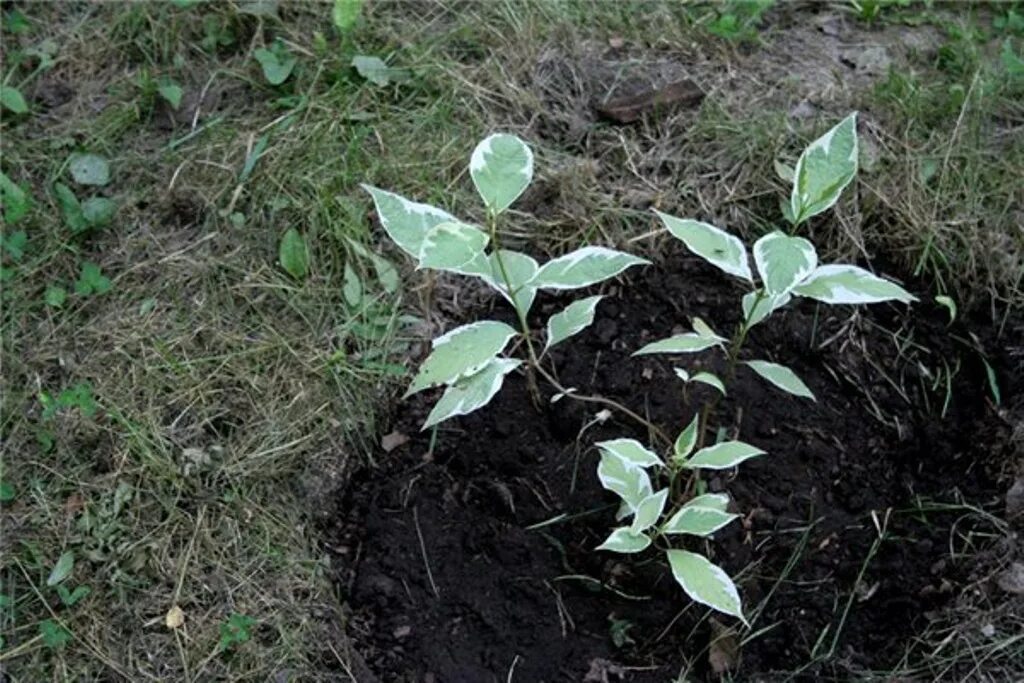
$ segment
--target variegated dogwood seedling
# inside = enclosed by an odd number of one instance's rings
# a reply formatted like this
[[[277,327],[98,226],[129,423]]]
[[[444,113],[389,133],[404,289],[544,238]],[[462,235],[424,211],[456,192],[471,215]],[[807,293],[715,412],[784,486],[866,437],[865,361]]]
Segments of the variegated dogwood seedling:
[[[631,266],[648,263],[645,259],[601,246],[587,246],[542,264],[527,254],[501,248],[499,222],[533,179],[534,158],[530,149],[518,136],[494,133],[479,143],[471,154],[469,173],[487,212],[484,228],[461,220],[442,210],[366,184],[362,186],[372,197],[382,226],[396,245],[415,259],[419,269],[434,269],[479,278],[511,304],[518,320],[519,330],[501,321],[483,320],[460,326],[434,339],[431,352],[412,381],[406,396],[434,387],[446,387],[422,427],[428,428],[454,416],[467,414],[487,404],[500,389],[506,376],[526,362],[527,375],[534,390],[534,372],[546,377],[563,395],[580,397],[560,387],[556,379],[541,366],[542,357],[552,347],[580,332],[593,322],[600,294],[575,301],[547,320],[545,346],[538,352],[527,317],[539,290],[572,290],[591,286],[618,275]],[[515,337],[524,341],[525,359],[502,355]]]
[[[765,450],[738,440],[722,440],[706,447],[704,441],[714,409],[741,364],[780,390],[806,400],[816,400],[811,390],[790,368],[764,359],[740,360],[740,352],[750,329],[799,296],[828,304],[862,304],[888,301],[911,302],[916,299],[900,286],[853,264],[820,264],[814,245],[806,239],[792,234],[802,223],[833,206],[856,173],[859,160],[855,113],[805,148],[793,172],[793,187],[785,213],[792,228],[787,232],[776,230],[757,239],[752,249],[757,278],[750,268],[747,250],[742,241],[719,227],[691,219],[682,219],[657,212],[665,227],[693,253],[751,288],[741,299],[742,317],[730,339],[719,335],[704,321],[695,317],[692,331],[648,344],[633,355],[723,353],[726,359],[724,377],[702,370],[675,369],[683,383],[700,382],[715,388],[712,399],[703,405],[675,441],[670,453],[664,459],[634,439],[619,439],[597,443],[601,454],[597,472],[602,485],[622,499],[616,521],[632,520],[612,532],[599,549],[623,553],[639,553],[654,545],[664,551],[673,576],[691,599],[746,622],[737,588],[726,572],[699,553],[683,549],[681,540],[687,537],[707,538],[739,516],[729,511],[729,495],[706,492],[699,478],[700,470],[730,470],[748,459],[766,454]]]

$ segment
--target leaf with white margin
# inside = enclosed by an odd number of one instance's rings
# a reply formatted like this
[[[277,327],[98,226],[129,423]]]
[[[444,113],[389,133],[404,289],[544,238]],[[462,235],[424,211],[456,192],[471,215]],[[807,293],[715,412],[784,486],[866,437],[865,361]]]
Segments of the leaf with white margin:
[[[618,495],[629,507],[631,511],[635,511],[641,502],[653,491],[649,477],[646,471],[640,467],[633,465],[610,453],[603,453],[597,471],[602,487]]]
[[[702,383],[717,389],[722,395],[726,395],[726,389],[723,382],[715,375],[709,372],[699,372],[692,376],[690,381]]]
[[[761,322],[775,311],[783,307],[791,301],[792,297],[789,293],[775,296],[763,294],[758,298],[760,290],[745,294],[742,299],[742,308],[748,328]]]
[[[595,316],[596,305],[604,296],[596,295],[573,302],[562,311],[551,316],[547,323],[547,341],[545,346],[546,350],[585,329],[592,324]]]
[[[651,263],[648,260],[622,252],[599,246],[587,246],[549,261],[542,266],[531,284],[536,287],[547,289],[565,290],[586,287],[613,277],[632,266]]]
[[[626,554],[636,553],[641,552],[651,545],[651,539],[643,533],[633,533],[630,527],[622,527],[614,529],[611,535],[595,550],[606,550]]]
[[[802,281],[814,270],[818,262],[817,254],[812,243],[801,237],[790,236],[777,230],[758,239],[753,248],[755,264],[767,294],[778,296],[785,294]]]
[[[635,356],[662,353],[696,353],[721,344],[716,338],[705,337],[695,333],[686,333],[650,343],[631,354]]]
[[[501,387],[505,376],[522,364],[522,360],[505,358],[493,358],[474,374],[461,378],[449,386],[432,410],[422,428],[426,429],[452,417],[467,414],[487,404],[496,394]]]
[[[730,499],[728,495],[719,493],[709,493],[697,496],[686,503],[686,506],[695,506],[717,510],[721,512],[726,512]]]
[[[690,380],[690,375],[688,371],[682,368],[674,368],[674,371],[677,377],[683,381],[684,383],[688,383]]]
[[[725,614],[737,617],[746,624],[746,620],[742,613],[742,605],[736,587],[726,572],[701,555],[683,550],[671,549],[666,551],[673,576],[690,598]]]
[[[917,301],[917,299],[897,284],[879,277],[857,266],[841,264],[832,264],[819,267],[802,283],[793,289],[793,294],[821,301],[828,304],[865,304],[894,300],[906,303]]]
[[[765,451],[740,441],[726,441],[701,449],[682,465],[687,468],[720,469],[726,469],[734,467],[746,460],[765,453]]]
[[[842,191],[856,175],[858,166],[858,144],[855,111],[822,136],[810,144],[801,155],[794,170],[794,181],[790,202],[792,213],[798,223],[826,210],[836,203]]]
[[[669,489],[663,489],[645,498],[638,506],[631,527],[631,531],[635,534],[641,533],[655,525],[664,510],[669,494]]]
[[[534,159],[531,149],[520,139],[514,135],[500,133],[491,135],[478,144],[472,153],[470,161],[470,174],[478,192],[489,210],[496,214],[503,212],[519,197],[532,180]]]
[[[727,339],[719,335],[700,317],[694,317],[692,323],[695,333],[702,337],[709,339],[713,339],[720,343],[724,343]]]
[[[752,277],[745,248],[741,240],[716,226],[690,219],[682,219],[665,214],[655,210],[671,234],[682,241],[690,251],[727,273],[752,282]]]
[[[633,514],[633,510],[630,505],[626,501],[622,501],[616,513],[615,518],[616,522],[620,522]]]
[[[618,439],[600,442],[595,444],[602,452],[608,453],[621,459],[629,465],[641,467],[646,467],[664,464],[657,455],[643,446],[637,441],[633,439]]]
[[[754,360],[744,362],[759,375],[766,380],[777,387],[789,393],[797,396],[816,400],[812,392],[807,386],[792,370],[785,366],[767,361]]]
[[[695,414],[688,426],[679,434],[674,444],[674,460],[677,464],[681,464],[690,454],[695,446],[697,441],[699,421],[699,415]]]
[[[706,507],[695,503],[697,499],[689,502],[676,512],[662,527],[662,532],[668,534],[687,534],[704,537],[709,536],[735,520],[739,515],[726,512],[716,507]]]
[[[487,266],[480,275],[483,279],[503,297],[522,312],[524,316],[528,313],[534,301],[537,291],[536,287],[528,284],[536,275],[539,269],[539,264],[531,256],[518,252],[500,249],[501,264],[498,260],[498,251],[491,253],[487,258]],[[509,295],[502,271],[501,265],[503,265],[515,295],[515,302]]]
[[[411,201],[397,194],[380,189],[363,183],[361,187],[370,194],[373,199],[377,215],[388,236],[404,251],[418,260],[425,235],[432,228],[442,223],[458,222],[455,217],[440,209],[429,205]]]
[[[509,341],[518,333],[507,324],[496,321],[479,321],[474,323],[456,328],[434,339],[432,343],[432,352],[421,365],[417,374],[405,395],[406,397],[433,386],[450,383],[463,376],[474,374],[493,358],[503,351]]]
[[[419,268],[430,268],[470,275],[479,275],[481,271],[481,264],[485,263],[484,251],[489,240],[489,235],[477,228],[466,223],[441,223],[430,229],[424,237],[419,256]]]

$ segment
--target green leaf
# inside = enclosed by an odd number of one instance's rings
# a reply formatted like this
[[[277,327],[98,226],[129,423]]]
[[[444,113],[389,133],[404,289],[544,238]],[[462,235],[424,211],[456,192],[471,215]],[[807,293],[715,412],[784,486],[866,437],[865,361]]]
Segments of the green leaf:
[[[69,164],[69,169],[73,178],[78,184],[90,186],[104,186],[110,182],[110,171],[108,162],[104,157],[94,154],[76,154],[71,157]]]
[[[995,370],[990,363],[986,359],[982,358],[986,370],[986,374],[991,394],[997,407],[1002,405],[1001,392]]]
[[[265,78],[269,84],[276,86],[285,82],[291,74],[297,62],[296,57],[290,54],[282,42],[276,41],[272,49],[261,48],[254,51],[253,55],[260,65]]]
[[[75,284],[75,290],[77,294],[85,296],[92,294],[103,294],[110,290],[112,286],[111,280],[103,275],[99,266],[90,262],[82,262],[81,267],[80,275]]]
[[[394,265],[389,261],[371,252],[369,255],[375,271],[377,279],[384,291],[389,294],[395,294],[398,290],[400,286],[400,280],[398,272]]]
[[[179,109],[183,95],[183,89],[177,84],[169,81],[162,84],[158,87],[158,94],[169,104],[172,109],[177,110]]]
[[[369,193],[373,199],[378,216],[384,229],[397,246],[414,258],[419,259],[424,238],[428,231],[440,224],[458,222],[456,218],[444,211],[429,205],[411,201],[401,196],[369,185],[364,184],[360,186]]]
[[[11,180],[7,175],[0,171],[0,199],[3,205],[4,222],[9,225],[13,225],[22,219],[27,213],[31,205],[31,200],[27,192]]]
[[[406,393],[406,397],[433,386],[452,383],[461,378],[476,374],[502,352],[512,338],[518,333],[506,323],[494,321],[480,321],[456,328],[433,340],[431,353],[423,363]]]
[[[92,197],[81,204],[81,211],[83,219],[88,223],[90,227],[102,227],[107,225],[112,221],[117,209],[117,205],[113,200],[103,197]]]
[[[72,233],[77,234],[88,230],[91,226],[85,219],[81,205],[78,200],[73,191],[65,185],[58,182],[53,185],[55,196],[63,214],[65,222],[72,232]]]
[[[0,233],[0,253],[8,257],[11,261],[18,262],[23,258],[28,239],[27,234],[24,230],[18,230],[6,235]]]
[[[818,300],[828,304],[865,304],[893,300],[908,303],[918,300],[901,287],[890,281],[880,278],[857,266],[840,264],[833,264],[818,267],[805,281],[793,289],[793,294]]]
[[[52,619],[47,619],[39,623],[39,630],[44,646],[50,649],[60,649],[73,639],[70,632],[59,623]]]
[[[386,63],[376,56],[356,55],[352,61],[352,65],[356,70],[360,77],[379,86],[385,86],[392,82],[401,82],[409,79],[409,74],[406,70],[389,67]]]
[[[683,550],[674,549],[666,551],[674,578],[691,599],[725,614],[737,617],[746,624],[738,592],[734,584],[724,570],[709,561],[701,555]]]
[[[342,292],[346,303],[352,308],[358,308],[362,304],[363,298],[363,287],[358,274],[347,261],[344,268]]]
[[[75,561],[75,557],[73,551],[65,551],[59,558],[54,566],[47,580],[47,586],[54,586],[64,581],[71,573],[74,567]]]
[[[690,219],[680,219],[655,210],[671,234],[682,241],[690,251],[727,273],[752,282],[752,277],[745,248],[742,242],[736,237],[719,228],[709,224]]]
[[[332,18],[334,25],[338,28],[341,33],[347,33],[355,24],[359,16],[365,0],[335,0],[332,10]]]
[[[705,384],[718,390],[722,395],[726,395],[726,389],[722,380],[712,373],[708,372],[698,372],[690,378],[690,382],[696,382]]]
[[[856,114],[854,112],[821,137],[810,144],[801,155],[796,165],[793,189],[791,195],[791,210],[797,224],[828,209],[836,203],[842,191],[856,175],[858,163],[858,144],[856,126]]]
[[[464,274],[477,275],[489,269],[484,251],[489,241],[489,235],[472,225],[456,222],[438,224],[430,229],[424,237],[419,255],[419,268],[430,268]]]
[[[537,292],[536,286],[530,284],[540,269],[536,260],[525,254],[508,250],[500,250],[501,262],[510,281],[515,294],[514,301],[509,297],[507,289],[498,260],[498,252],[493,252],[488,256],[487,265],[481,277],[505,299],[525,315],[529,312]]]
[[[69,591],[64,585],[58,585],[56,589],[62,603],[67,607],[71,607],[81,600],[88,596],[91,592],[91,587],[84,585],[77,586],[73,591]]]
[[[47,305],[54,308],[60,308],[65,303],[67,296],[66,290],[62,287],[54,285],[50,285],[46,290],[44,294],[44,300]]]
[[[662,532],[666,534],[686,534],[704,537],[710,536],[740,516],[715,509],[692,505],[688,504],[676,512],[662,528]]]
[[[247,642],[251,637],[251,632],[253,627],[256,623],[253,618],[237,613],[232,613],[226,622],[221,624],[220,629],[220,637],[218,643],[217,650],[221,652],[225,651],[233,646]]]
[[[728,495],[717,493],[709,493],[696,496],[684,505],[713,509],[722,512],[726,512],[730,500]]]
[[[655,525],[664,510],[669,494],[669,489],[663,489],[648,496],[641,501],[637,507],[633,521],[630,528],[633,534],[639,534]]]
[[[681,464],[689,456],[695,446],[697,441],[699,422],[699,415],[695,414],[688,426],[679,434],[674,444],[674,463]]]
[[[775,311],[789,303],[792,297],[790,293],[774,296],[761,293],[759,289],[758,291],[747,293],[742,299],[742,307],[744,318],[747,322],[748,327],[752,327],[765,319]]]
[[[618,495],[628,506],[630,510],[635,512],[642,501],[648,497],[653,491],[649,476],[643,468],[628,461],[611,452],[605,451],[601,456],[597,471],[602,487]]]
[[[532,284],[537,287],[545,289],[567,290],[586,287],[613,277],[631,266],[650,263],[645,259],[604,247],[590,246],[580,249],[546,263],[541,267]]]
[[[692,469],[698,468],[709,469],[726,469],[734,467],[746,460],[765,453],[760,449],[740,441],[726,441],[701,449],[682,465]]]
[[[302,235],[294,228],[290,228],[284,233],[279,246],[279,262],[284,270],[297,280],[302,280],[307,276],[309,265],[309,255],[307,245]]]
[[[1016,54],[1013,49],[1010,38],[1007,38],[1003,43],[1000,59],[1005,69],[1010,76],[1024,76],[1024,59]]]
[[[790,369],[782,365],[770,362],[758,360],[744,362],[759,375],[777,387],[789,393],[797,396],[816,400],[812,392],[800,378]]]
[[[500,389],[506,375],[516,369],[523,362],[517,359],[493,358],[475,374],[461,378],[448,387],[429,415],[422,429],[426,429],[452,417],[467,414],[487,404]]]
[[[490,212],[498,214],[507,209],[522,193],[533,179],[533,154],[525,142],[512,134],[491,134],[478,144],[472,153],[469,166],[472,179],[477,190]]]
[[[602,295],[596,295],[571,303],[562,311],[551,316],[547,323],[547,341],[545,346],[546,350],[589,327],[593,322],[595,316],[596,306],[603,297]]]
[[[818,260],[813,243],[803,238],[789,236],[779,231],[775,231],[760,238],[754,245],[753,251],[757,270],[768,295],[779,296],[786,294],[795,286],[806,278],[816,268]]]
[[[700,317],[694,317],[692,321],[694,332],[700,336],[707,339],[711,339],[719,343],[723,343],[727,341],[727,339],[719,335]]]
[[[14,500],[16,496],[16,492],[14,486],[8,481],[4,480],[0,480],[0,503],[8,503]]]
[[[949,321],[951,325],[954,322],[957,316],[958,311],[956,303],[952,298],[946,295],[937,295],[933,298],[936,302],[946,308],[949,314]]]
[[[665,464],[657,455],[643,446],[637,441],[633,439],[618,439],[600,442],[595,444],[602,452],[610,454],[620,459],[631,466],[646,467]]]
[[[23,114],[28,112],[28,106],[26,101],[20,90],[14,87],[6,85],[0,85],[0,105],[12,112],[16,114]]]
[[[596,550],[606,550],[626,554],[632,554],[641,552],[651,545],[651,539],[643,533],[636,533],[632,531],[630,527],[621,527],[615,529],[611,534]]]
[[[635,356],[662,353],[696,353],[718,345],[720,341],[716,338],[710,338],[694,333],[685,333],[647,344],[631,355]]]

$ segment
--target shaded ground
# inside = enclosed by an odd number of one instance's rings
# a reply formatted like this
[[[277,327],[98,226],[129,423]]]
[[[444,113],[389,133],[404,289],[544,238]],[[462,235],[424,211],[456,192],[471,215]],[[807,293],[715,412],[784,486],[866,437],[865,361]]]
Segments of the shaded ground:
[[[994,409],[980,356],[957,340],[963,328],[946,329],[943,312],[929,305],[858,312],[822,309],[806,301],[754,331],[747,356],[791,365],[819,397],[815,405],[789,399],[751,374],[740,374],[720,415],[722,424],[770,454],[708,481],[711,491],[729,491],[742,517],[709,544],[714,559],[739,576],[741,591],[756,617],[735,672],[741,680],[802,670],[803,680],[846,679],[869,670],[892,670],[933,613],[966,587],[975,559],[947,557],[947,543],[959,553],[973,538],[996,530],[983,511],[1000,512],[1007,462],[1014,457],[1010,424]],[[385,466],[357,477],[339,512],[346,523],[335,530],[343,585],[350,587],[350,633],[381,680],[416,681],[503,680],[507,674],[526,681],[664,681],[683,672],[701,679],[710,675],[707,650],[714,637],[705,612],[689,603],[655,555],[628,562],[614,554],[593,551],[614,524],[614,500],[597,483],[594,441],[627,435],[646,438],[618,421],[587,427],[595,416],[566,399],[537,413],[520,378],[515,380],[484,410],[444,426],[435,438],[417,431],[431,402],[417,399],[399,411],[395,429],[413,438],[389,456]],[[684,402],[669,362],[630,358],[631,351],[699,315],[723,328],[736,322],[738,293],[714,270],[692,258],[672,256],[610,292],[592,328],[555,357],[563,383],[622,401],[674,434],[707,397],[699,390]],[[1007,403],[1021,408],[1008,354],[994,354]],[[944,360],[963,364],[948,386],[932,386]],[[993,340],[992,330],[976,329],[980,345]],[[558,311],[555,301],[543,301],[542,312]],[[615,647],[618,629],[629,640]]]

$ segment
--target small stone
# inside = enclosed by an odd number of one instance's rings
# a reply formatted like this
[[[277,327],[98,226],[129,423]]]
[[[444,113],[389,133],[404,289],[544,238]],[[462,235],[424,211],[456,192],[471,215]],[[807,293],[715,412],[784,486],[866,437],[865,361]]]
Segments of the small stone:
[[[1009,568],[999,575],[997,581],[997,585],[1004,591],[1015,594],[1024,594],[1024,563],[1018,562],[1014,562]]]

